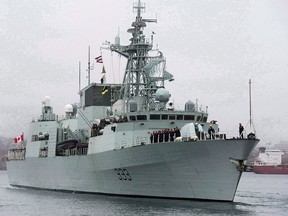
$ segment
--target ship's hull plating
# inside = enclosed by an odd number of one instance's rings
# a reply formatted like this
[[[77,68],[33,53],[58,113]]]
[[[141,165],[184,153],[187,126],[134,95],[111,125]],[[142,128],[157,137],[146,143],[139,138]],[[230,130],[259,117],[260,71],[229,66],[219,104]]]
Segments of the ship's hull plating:
[[[288,165],[279,165],[277,166],[254,166],[253,168],[253,172],[257,174],[288,174]]]
[[[7,162],[9,180],[11,185],[31,187],[56,190],[63,190],[123,195],[177,198],[200,199],[210,200],[233,201],[240,178],[241,174],[237,167],[231,160],[245,160],[259,140],[216,140],[214,141],[180,142],[152,144],[123,149],[109,151],[92,155],[75,156],[63,157],[64,156],[41,158],[27,158],[24,160],[12,160]]]

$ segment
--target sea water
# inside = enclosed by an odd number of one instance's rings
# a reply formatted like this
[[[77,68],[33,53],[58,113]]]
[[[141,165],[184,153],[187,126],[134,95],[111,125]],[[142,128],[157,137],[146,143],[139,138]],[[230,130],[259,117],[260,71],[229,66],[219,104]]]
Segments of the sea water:
[[[121,216],[129,215],[134,216],[147,215],[163,215],[167,216],[178,215],[217,215],[221,216],[240,215],[246,216],[250,215],[281,216],[288,215],[288,175],[262,175],[251,173],[244,173],[241,180],[235,197],[234,202],[224,202],[202,201],[167,199],[137,198],[90,194],[82,194],[30,189],[13,187],[9,186],[8,179],[6,171],[0,171],[0,216],[14,216],[18,215],[23,216],[47,216],[51,215],[58,216],[68,216],[117,215]]]

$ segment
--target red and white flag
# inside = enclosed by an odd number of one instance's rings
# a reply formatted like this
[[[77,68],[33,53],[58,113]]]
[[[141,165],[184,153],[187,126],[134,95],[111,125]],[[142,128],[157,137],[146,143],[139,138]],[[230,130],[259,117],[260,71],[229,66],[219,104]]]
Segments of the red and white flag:
[[[95,58],[97,64],[98,63],[103,63],[102,55],[99,56]]]
[[[19,136],[14,138],[13,141],[14,139],[14,143],[19,143],[23,141],[24,141],[24,134],[23,134]]]

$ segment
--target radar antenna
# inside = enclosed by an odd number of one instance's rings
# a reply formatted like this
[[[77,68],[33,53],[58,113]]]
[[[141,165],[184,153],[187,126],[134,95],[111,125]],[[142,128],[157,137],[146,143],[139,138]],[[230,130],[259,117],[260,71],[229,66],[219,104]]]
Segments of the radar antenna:
[[[252,95],[251,91],[252,93],[251,87],[252,83],[250,78],[249,81],[249,120],[250,130],[252,130],[256,135],[256,132],[252,118],[252,96],[250,95]]]
[[[133,4],[133,12],[137,12],[136,18],[127,32],[132,34],[132,38],[130,38],[130,44],[126,46],[123,46],[119,44],[112,44],[109,49],[127,58],[127,63],[123,80],[123,85],[120,91],[120,98],[125,101],[126,105],[132,99],[138,101],[139,110],[145,110],[154,109],[156,101],[155,98],[155,94],[158,89],[164,87],[164,80],[172,80],[173,76],[165,70],[166,66],[166,60],[160,51],[157,50],[157,54],[153,56],[149,55],[152,50],[153,44],[153,36],[151,41],[145,36],[143,32],[146,26],[146,23],[157,22],[157,19],[143,19],[142,14],[146,9],[145,4],[139,0]]]
[[[87,70],[88,74],[87,76],[88,80],[88,85],[90,85],[90,73],[92,69],[93,71],[93,66],[91,66],[90,55],[90,44],[88,47],[88,66]]]

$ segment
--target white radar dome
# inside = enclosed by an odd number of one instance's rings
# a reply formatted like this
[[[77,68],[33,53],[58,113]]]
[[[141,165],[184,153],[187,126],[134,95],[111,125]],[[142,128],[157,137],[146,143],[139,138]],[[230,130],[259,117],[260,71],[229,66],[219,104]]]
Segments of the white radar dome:
[[[45,96],[44,100],[42,102],[44,106],[50,106],[50,96]]]
[[[65,113],[73,113],[73,106],[71,104],[67,104],[65,107]]]
[[[160,102],[168,102],[170,97],[170,93],[168,92],[169,91],[163,88],[161,88],[157,90],[155,94],[155,99]]]

